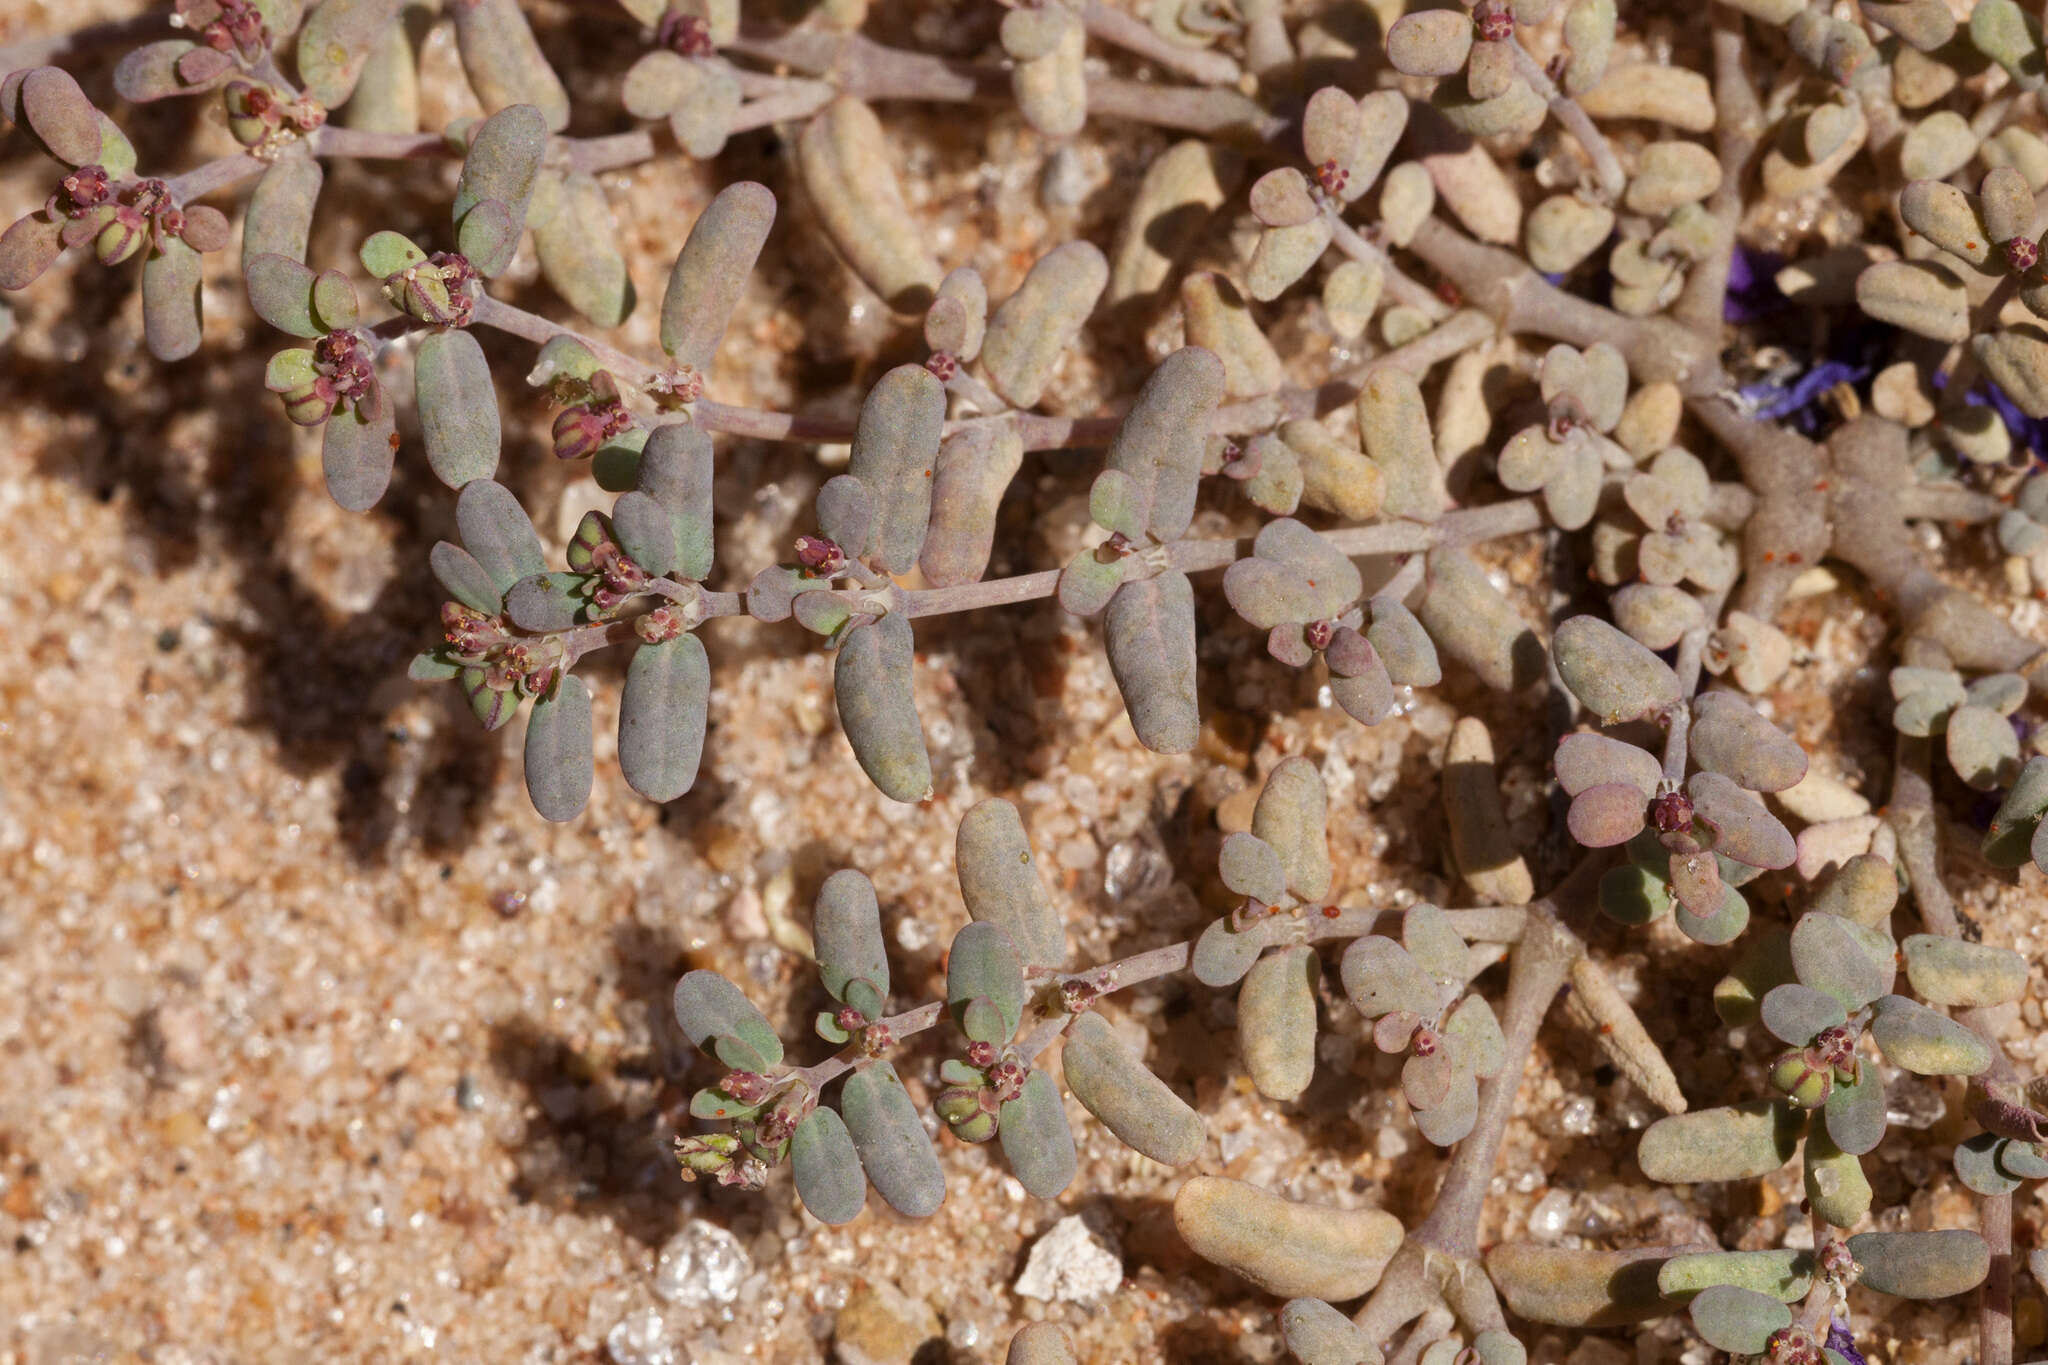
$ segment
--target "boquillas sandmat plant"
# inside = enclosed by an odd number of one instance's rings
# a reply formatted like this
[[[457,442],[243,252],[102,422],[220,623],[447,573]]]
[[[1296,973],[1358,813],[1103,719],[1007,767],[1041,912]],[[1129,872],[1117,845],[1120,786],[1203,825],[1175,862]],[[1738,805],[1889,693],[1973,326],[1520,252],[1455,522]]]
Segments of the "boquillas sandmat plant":
[[[1279,1103],[1306,1091],[1332,1011],[1390,1055],[1421,1136],[1453,1151],[1427,1217],[1316,1208],[1220,1175],[1188,1176],[1173,1221],[1191,1249],[1277,1298],[1288,1347],[1308,1364],[1518,1365],[1528,1325],[1592,1330],[1682,1312],[1708,1347],[1788,1365],[1860,1361],[1850,1285],[1913,1299],[1979,1293],[1977,1361],[2013,1360],[2014,1191],[2048,1173],[2048,1083],[2017,1074],[1985,1013],[2025,993],[2026,959],[1966,937],[1937,869],[1937,797],[1998,793],[1981,853],[1996,868],[2048,865],[2048,764],[2020,720],[2048,688],[2048,653],[1920,557],[1911,523],[1936,520],[1996,546],[2023,591],[2048,582],[2048,480],[2028,476],[2048,409],[2041,25],[2011,0],[1729,4],[1625,13],[1611,0],[1501,0],[1371,12],[1384,28],[1363,51],[1338,43],[1319,8],[1262,0],[1041,0],[1006,7],[974,62],[871,39],[861,0],[829,0],[799,22],[741,24],[737,0],[620,0],[645,40],[615,74],[634,132],[570,137],[570,97],[514,0],[440,4],[485,117],[421,129],[412,6],[399,0],[179,0],[165,33],[120,61],[113,88],[130,110],[180,96],[216,100],[242,152],[174,174],[145,173],[129,140],[64,70],[0,51],[6,118],[55,162],[47,200],[0,235],[0,288],[25,289],[65,250],[139,266],[147,345],[166,362],[201,348],[200,254],[228,249],[239,199],[242,274],[254,314],[287,337],[265,374],[291,422],[321,428],[326,484],[344,509],[374,507],[402,457],[397,414],[409,402],[460,537],[433,547],[443,637],[411,674],[456,685],[487,731],[525,715],[525,784],[542,816],[576,819],[595,781],[586,657],[628,648],[617,751],[624,781],[657,803],[690,791],[703,754],[717,620],[793,621],[832,648],[838,718],[859,766],[890,799],[919,803],[937,782],[913,699],[918,619],[967,611],[1058,609],[1093,619],[1138,740],[1162,754],[1193,750],[1202,724],[1196,594],[1217,589],[1278,662],[1326,678],[1332,702],[1372,726],[1456,668],[1499,690],[1549,685],[1569,704],[1553,765],[1574,870],[1545,890],[1509,836],[1485,726],[1459,722],[1444,785],[1445,834],[1471,906],[1334,904],[1323,776],[1302,756],[1276,765],[1216,868],[1237,904],[1194,939],[1080,967],[1014,806],[990,797],[960,822],[956,873],[969,924],[950,945],[943,1002],[893,998],[881,903],[859,869],[826,878],[814,907],[822,1059],[803,1066],[735,984],[698,970],[675,986],[677,1021],[722,1069],[675,1145],[685,1175],[758,1188],[786,1164],[805,1208],[828,1224],[861,1217],[870,1188],[907,1216],[939,1208],[945,1171],[901,1076],[915,1034],[950,1029],[932,1106],[955,1139],[997,1143],[1026,1192],[1056,1197],[1077,1174],[1062,1086],[1120,1141],[1166,1167],[1200,1160],[1205,1124],[1095,1010],[1101,999],[1175,973],[1235,996],[1240,1048],[1254,1086]],[[924,342],[925,358],[883,372],[850,422],[719,402],[720,342],[787,197],[751,181],[727,185],[688,229],[661,296],[659,359],[602,340],[637,304],[598,174],[663,155],[715,159],[731,137],[781,128],[812,231]],[[1564,987],[1615,1066],[1664,1111],[1636,1152],[1652,1182],[1752,1181],[1800,1160],[1810,1227],[1782,1248],[1479,1246],[1479,1221],[1531,1046]],[[1094,121],[1142,120],[1180,136],[1133,185],[1114,241],[1052,243],[999,303],[975,269],[940,260],[910,207],[878,104],[1010,105],[1054,148]],[[1893,623],[1896,771],[1884,813],[1824,778],[1756,706],[1792,661],[1778,614],[1824,562],[1856,573]],[[1729,1095],[1692,1095],[1585,942],[1595,915],[1635,926],[1662,919],[1727,960],[1714,1007],[1757,1053]],[[1954,1171],[1981,1202],[1977,1229],[1871,1230],[1870,1159],[1888,1126],[1883,1068],[1967,1079],[1971,1120]],[[714,587],[712,476],[721,436],[850,447],[786,562]],[[531,342],[557,457],[586,462],[613,502],[583,515],[559,563],[497,472],[504,429],[479,327]],[[425,242],[379,230],[347,261],[308,260],[326,163],[340,158],[458,162],[450,216]],[[988,579],[1001,504],[1031,451],[1104,447],[1085,547],[1063,566]],[[1179,338],[1109,415],[1068,419],[1034,411],[1075,341],[1108,310],[1179,310]],[[1610,592],[1539,637],[1471,552],[1482,543],[1541,531]],[[1795,232],[1777,263],[1745,244],[1764,212],[1841,186],[1875,219],[1843,241]],[[1260,309],[1303,311],[1356,357],[1307,385]],[[528,240],[548,287],[591,331],[517,308],[491,291]],[[1249,541],[1192,538],[1197,505],[1242,501],[1268,518]],[[1826,318],[1813,347],[1763,362],[1770,310]],[[1074,1360],[1065,1330],[1041,1323],[1016,1336],[1012,1362]],[[1798,912],[1753,923],[1752,881],[1778,872]],[[1236,227],[1231,268],[1188,268],[1201,238]],[[1709,54],[1705,74],[1658,55],[1677,45]]]

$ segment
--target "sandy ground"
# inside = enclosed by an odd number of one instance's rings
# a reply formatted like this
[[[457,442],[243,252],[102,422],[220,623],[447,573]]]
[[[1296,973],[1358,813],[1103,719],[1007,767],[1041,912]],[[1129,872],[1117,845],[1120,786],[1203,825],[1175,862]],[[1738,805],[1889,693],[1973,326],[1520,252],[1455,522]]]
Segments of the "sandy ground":
[[[519,783],[519,729],[482,737],[453,692],[406,683],[405,660],[435,637],[426,548],[451,532],[451,502],[409,446],[391,495],[369,516],[338,513],[319,488],[317,450],[259,386],[272,337],[239,306],[231,250],[209,260],[206,349],[169,368],[144,354],[131,277],[69,259],[20,297],[0,377],[0,949],[0,1358],[14,1365],[133,1360],[185,1365],[306,1360],[805,1362],[872,1331],[928,1362],[994,1362],[1021,1321],[1061,1317],[1093,1361],[1268,1361],[1281,1355],[1271,1302],[1188,1256],[1167,1213],[1178,1175],[1128,1153],[1074,1107],[1083,1173],[1055,1204],[1028,1198],[989,1152],[941,1140],[952,1193],[937,1219],[913,1225],[879,1205],[841,1231],[805,1217],[785,1177],[756,1197],[684,1185],[666,1150],[711,1069],[680,1040],[666,1003],[680,971],[709,965],[741,981],[794,1041],[822,998],[801,948],[817,882],[844,865],[875,879],[895,949],[898,1000],[928,998],[961,910],[950,853],[958,814],[989,793],[1019,802],[1084,962],[1184,938],[1219,909],[1216,808],[1288,753],[1312,756],[1330,783],[1339,884],[1357,904],[1448,898],[1437,775],[1452,720],[1476,712],[1496,728],[1514,826],[1556,875],[1541,784],[1543,708],[1455,677],[1376,731],[1355,726],[1204,595],[1205,734],[1194,756],[1164,760],[1135,745],[1093,631],[1043,604],[920,627],[918,691],[939,785],[926,807],[896,807],[865,783],[831,714],[828,657],[794,627],[718,623],[711,741],[696,791],[664,811],[627,791],[610,748],[619,668],[597,665],[599,776],[587,815],[558,828],[532,814]],[[1302,1196],[1420,1216],[1439,1171],[1349,1010],[1330,1012],[1313,1089],[1284,1108],[1258,1098],[1236,1065],[1228,997],[1169,983],[1111,1009],[1204,1114],[1213,1140],[1199,1164]],[[1779,1245],[1800,1196],[1792,1169],[1750,1191],[1650,1188],[1634,1170],[1634,1135],[1654,1111],[1561,1019],[1546,1029],[1499,1175],[1486,1238]],[[1158,134],[1119,127],[1078,147],[1082,207],[1048,213],[1035,193],[1047,148],[1011,115],[888,116],[941,258],[980,265],[1000,296],[1042,245],[1084,234],[1103,244]],[[918,356],[914,331],[865,298],[789,205],[719,371],[722,399],[846,413],[879,366]],[[1801,608],[1802,658],[1771,705],[1826,766],[1881,799],[1889,765],[1875,716],[1883,621],[1847,590]],[[771,132],[745,136],[709,171],[674,157],[607,177],[643,303],[618,340],[649,355],[664,269],[711,187],[742,175],[788,187],[784,145]],[[1676,934],[1597,941],[1696,1097],[1750,1091],[1705,998],[1722,960]],[[720,587],[780,556],[833,453],[720,442]],[[1906,1077],[1874,1177],[1885,1226],[1969,1226],[1974,1212],[1945,1167],[1959,1092]],[[558,544],[596,489],[546,454],[546,408],[517,382],[531,358],[516,341],[484,336],[504,383],[507,480]],[[314,251],[332,264],[373,228],[440,231],[451,167],[338,169]],[[1090,455],[1035,455],[1005,509],[997,572],[1061,563],[1082,518]],[[1011,1292],[1035,1239],[1076,1211],[1118,1248],[1121,1285],[1051,1304]],[[631,27],[547,10],[542,31],[587,100],[573,132],[611,132]],[[1068,362],[1047,409],[1082,413],[1128,390],[1176,325],[1142,318],[1092,336]],[[183,169],[229,148],[217,110],[194,104],[120,113],[150,166]],[[1857,1301],[1877,1359],[1959,1361],[1958,1310]],[[2007,886],[1959,857],[1955,887],[1989,939],[2040,954],[2038,880]],[[1638,1338],[1535,1336],[1536,1356],[1590,1365],[1706,1358],[1668,1321]],[[0,218],[39,204],[53,171],[17,137],[0,143]],[[135,9],[131,5],[0,5],[0,43]],[[986,42],[987,16],[943,2],[901,22],[957,51]],[[1299,304],[1272,319],[1307,376],[1330,362],[1330,338]],[[1495,557],[1533,622],[1547,610],[1534,541]],[[459,113],[445,33],[427,51],[432,117]],[[525,256],[508,281],[513,300],[564,317]],[[95,96],[111,100],[106,52],[66,59]],[[1254,524],[1228,494],[1201,515],[1211,534]],[[2010,1021],[2025,1065],[2041,1008],[2030,998]],[[921,1043],[903,1068],[922,1087],[937,1053]],[[2042,1218],[2031,1192],[2018,1209],[2022,1247]]]

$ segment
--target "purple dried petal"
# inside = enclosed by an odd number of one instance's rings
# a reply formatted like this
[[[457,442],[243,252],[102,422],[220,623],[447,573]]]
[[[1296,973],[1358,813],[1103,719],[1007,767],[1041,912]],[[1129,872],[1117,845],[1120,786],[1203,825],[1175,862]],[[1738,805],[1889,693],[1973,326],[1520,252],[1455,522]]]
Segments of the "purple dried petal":
[[[1733,323],[1747,323],[1783,308],[1788,302],[1776,284],[1776,275],[1784,262],[1782,256],[1737,245],[1731,257],[1724,307],[1724,320]]]
[[[1824,1347],[1843,1356],[1849,1365],[1868,1365],[1865,1357],[1856,1347],[1847,1322],[1840,1318],[1833,1318],[1830,1323]]]

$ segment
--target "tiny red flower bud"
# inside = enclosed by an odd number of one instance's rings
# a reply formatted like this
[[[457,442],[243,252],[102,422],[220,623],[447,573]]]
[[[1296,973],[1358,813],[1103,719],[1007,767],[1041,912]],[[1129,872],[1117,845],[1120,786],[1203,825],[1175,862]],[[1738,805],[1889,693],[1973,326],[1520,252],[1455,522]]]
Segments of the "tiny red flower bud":
[[[670,607],[660,606],[634,620],[634,629],[639,638],[645,643],[660,643],[677,638],[684,631],[680,616]]]
[[[772,1088],[770,1078],[759,1073],[744,1071],[735,1071],[728,1074],[718,1088],[743,1105],[755,1105],[766,1099]]]
[[[106,201],[111,192],[108,174],[102,165],[92,164],[78,168],[63,179],[62,188],[73,212],[81,212],[95,207]]]
[[[2037,243],[2024,237],[2017,236],[2005,242],[2003,246],[2010,268],[2015,273],[2026,273],[2035,267],[2040,257],[2040,249]]]
[[[950,382],[956,375],[959,369],[957,358],[948,352],[940,351],[929,356],[925,363],[925,368],[943,383]]]
[[[999,1102],[1008,1102],[1020,1097],[1029,1074],[1029,1068],[1013,1060],[1004,1060],[989,1069],[990,1086]]]
[[[1511,40],[1514,35],[1514,21],[1506,0],[1481,0],[1474,12],[1474,18],[1481,41],[1500,42]]]
[[[846,565],[847,559],[841,547],[831,539],[806,535],[798,537],[795,543],[795,552],[800,565],[814,576],[826,576],[837,572]]]
[[[672,8],[665,13],[657,29],[656,42],[686,57],[708,57],[714,55],[715,51],[708,22],[700,16],[680,14]]]
[[[1825,1358],[1822,1349],[1816,1344],[1810,1331],[1796,1323],[1772,1334],[1768,1341],[1768,1356],[1773,1365],[1820,1365]]]
[[[1304,636],[1310,648],[1319,652],[1327,649],[1333,639],[1337,623],[1333,620],[1320,620],[1308,623],[1304,628]]]
[[[1693,811],[1691,802],[1685,794],[1675,791],[1655,798],[1651,803],[1651,816],[1656,828],[1663,833],[1678,833],[1690,831],[1693,823]]]

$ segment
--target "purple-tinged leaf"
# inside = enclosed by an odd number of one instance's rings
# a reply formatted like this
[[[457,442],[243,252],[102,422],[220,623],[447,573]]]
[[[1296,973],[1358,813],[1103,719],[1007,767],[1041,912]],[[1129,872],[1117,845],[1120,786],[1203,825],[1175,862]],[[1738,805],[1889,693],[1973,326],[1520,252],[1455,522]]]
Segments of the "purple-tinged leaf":
[[[1990,1270],[1990,1249],[1981,1236],[1974,1231],[1955,1229],[1931,1231],[1866,1233],[1848,1238],[1848,1250],[1862,1268],[1859,1283],[1870,1290],[1906,1298],[1926,1300],[1941,1299],[1964,1293],[1982,1283]]]
[[[621,325],[632,312],[638,297],[619,243],[619,231],[599,182],[588,174],[544,172],[527,215],[540,268],[550,287],[576,310],[603,328]]]
[[[1218,870],[1224,885],[1237,895],[1250,897],[1266,905],[1278,904],[1285,892],[1285,876],[1278,852],[1264,840],[1248,832],[1237,832],[1226,837],[1219,854]]]
[[[852,1221],[865,1207],[866,1182],[853,1141],[837,1111],[819,1106],[799,1124],[791,1141],[790,1158],[795,1185],[807,1212],[829,1226],[840,1226]]]
[[[1065,1082],[1074,1096],[1124,1144],[1162,1164],[1176,1167],[1196,1159],[1207,1138],[1201,1117],[1125,1047],[1099,1013],[1082,1013],[1068,1028],[1062,1059]]]
[[[637,474],[637,488],[652,497],[670,514],[675,540],[674,572],[680,577],[699,583],[710,576],[714,563],[712,484],[713,478],[713,449],[709,434],[691,423],[666,423],[646,439]]]
[[[559,131],[568,125],[569,100],[560,80],[546,59],[517,0],[457,0],[450,6],[458,49],[466,76],[484,109],[493,114],[521,104],[535,106],[549,131]]]
[[[1372,935],[1354,941],[1342,956],[1341,977],[1347,997],[1368,1020],[1399,1011],[1433,1019],[1442,1003],[1437,986],[1425,969],[1399,944],[1384,936]]]
[[[242,259],[245,275],[257,257],[273,253],[302,263],[307,255],[312,219],[325,174],[319,162],[310,155],[282,154],[259,178],[244,213]]]
[[[813,925],[817,963],[822,983],[832,999],[848,1004],[848,987],[855,982],[866,982],[878,995],[887,996],[891,977],[881,928],[879,905],[871,881],[859,871],[845,868],[824,879],[814,904]]]
[[[1108,264],[1100,249],[1084,240],[1060,245],[1037,260],[1018,288],[995,312],[988,323],[981,354],[982,364],[995,391],[1019,409],[1037,404],[1060,361],[1073,346],[1108,281]]]
[[[196,78],[188,74],[187,59],[207,50],[187,39],[167,39],[142,46],[127,53],[116,66],[113,81],[116,93],[131,103],[147,103],[170,97],[199,93],[216,85],[226,72],[226,65],[217,66],[210,74]]]
[[[1841,1026],[1848,1019],[1842,1003],[1833,996],[1798,982],[1780,984],[1765,995],[1760,1006],[1761,1018],[1767,1029],[1780,1040],[1795,1047],[1807,1047],[1824,1030]]]
[[[950,1010],[971,1041],[1001,1046],[1010,1042],[1020,1024],[1025,1002],[1023,963],[1017,946],[997,924],[978,920],[964,927],[953,939],[947,958],[947,998]],[[979,1029],[971,1005],[983,1001],[993,1009]]]
[[[986,569],[993,546],[999,504],[1022,462],[1023,441],[1014,422],[977,424],[957,430],[942,442],[935,465],[930,518],[918,564],[933,587],[948,587],[979,580]]]
[[[458,489],[475,480],[493,476],[499,460],[501,436],[497,397],[490,368],[477,341],[468,331],[449,329],[430,333],[419,343],[415,360],[416,403],[429,465],[441,482]]]
[[[569,675],[559,681],[552,695],[539,699],[532,708],[524,749],[525,782],[533,806],[544,819],[560,823],[574,818],[586,806],[593,781],[592,720],[590,693],[581,679]]]
[[[1749,905],[1740,892],[1724,883],[1718,905],[1711,914],[1698,914],[1681,902],[1674,905],[1673,916],[1675,925],[1692,940],[1707,946],[1722,946],[1739,937],[1748,924],[1750,912]]]
[[[510,621],[522,630],[544,633],[562,632],[573,628],[587,601],[582,591],[584,581],[581,575],[567,572],[551,572],[531,575],[517,582],[505,596],[505,614]]]
[[[1017,945],[1026,966],[1060,967],[1067,957],[1065,927],[1039,876],[1034,855],[1016,808],[1000,798],[987,798],[970,809],[960,821],[956,837],[956,869],[965,907],[973,921],[994,923]]]
[[[1200,724],[1196,692],[1196,639],[1193,587],[1184,573],[1171,569],[1154,578],[1122,584],[1110,599],[1104,615],[1104,642],[1110,665],[1140,743],[1163,755],[1191,752],[1199,735]]]
[[[685,974],[675,986],[672,999],[673,1014],[691,1044],[733,1069],[766,1072],[783,1063],[783,1046],[765,1017],[734,984],[713,971],[698,969]]]
[[[1042,1199],[1054,1199],[1070,1185],[1078,1167],[1075,1144],[1057,1085],[1045,1072],[1033,1070],[1026,1079],[1020,1096],[1003,1102],[1000,1108],[998,1136],[1013,1173],[1029,1194]]]
[[[1595,848],[1613,847],[1627,842],[1644,828],[1648,804],[1641,791],[1632,782],[1598,784],[1581,790],[1571,803],[1567,816],[1567,826],[1574,840],[1584,847]]]
[[[1601,618],[1584,615],[1571,618],[1558,627],[1552,648],[1561,676],[1576,697],[1607,725],[1659,714],[1680,700],[1678,677],[1663,660]]]
[[[181,240],[165,239],[160,250],[152,250],[144,260],[142,275],[142,301],[145,341],[153,357],[167,363],[186,358],[198,351],[204,334],[201,313],[201,262],[199,254]]]
[[[662,304],[660,335],[663,350],[678,362],[706,374],[711,373],[721,340],[776,216],[776,197],[764,185],[742,181],[721,191],[694,224],[669,276]]]
[[[816,512],[820,531],[828,539],[836,543],[848,558],[856,558],[866,551],[875,524],[876,510],[875,501],[866,484],[853,475],[842,474],[826,481],[816,496]]]
[[[523,578],[547,571],[544,550],[529,518],[512,493],[502,485],[486,480],[478,480],[463,487],[456,500],[456,519],[461,542],[484,568],[500,591],[507,592]]]
[[[1755,796],[1718,772],[1699,772],[1688,780],[1686,790],[1694,809],[1694,817],[1715,831],[1714,851],[1750,866],[1772,871],[1793,865],[1797,851],[1792,836]]]
[[[1332,697],[1345,712],[1361,724],[1374,727],[1393,714],[1398,702],[1390,675],[1375,653],[1371,655],[1360,666],[1356,660],[1351,666],[1356,670],[1345,674],[1337,671],[1337,656],[1334,645],[1330,656],[1332,671],[1330,683]],[[1338,634],[1363,639],[1344,627]]]
[[[1751,791],[1779,792],[1797,784],[1807,773],[1808,757],[1796,741],[1761,716],[1747,700],[1732,692],[1715,690],[1694,699],[1694,722],[1689,739],[1691,754],[1700,768],[1723,774]]]
[[[1182,538],[1191,523],[1209,424],[1223,391],[1223,366],[1218,358],[1202,348],[1185,347],[1169,355],[1149,375],[1113,439],[1107,455],[1107,467],[1121,470],[1149,493],[1150,531],[1159,541],[1170,542]]]
[[[23,74],[6,111],[11,119],[30,133],[51,156],[73,167],[99,162],[102,148],[99,113],[70,74],[56,67],[45,66],[32,69]]]
[[[332,499],[345,510],[363,512],[376,504],[388,485],[398,444],[394,405],[387,398],[374,404],[341,404],[323,426],[322,462],[326,485]],[[515,579],[501,582],[501,590],[508,588]]]
[[[185,210],[185,223],[179,235],[187,246],[200,253],[208,253],[223,250],[230,236],[230,227],[225,215],[219,210],[207,205],[196,205]]]
[[[918,1114],[893,1067],[886,1060],[861,1064],[844,1083],[839,1107],[864,1170],[878,1192],[897,1212],[916,1219],[935,1214],[945,1198],[944,1177]]]
[[[1554,768],[1560,784],[1569,795],[1575,796],[1593,786],[1618,782],[1635,787],[1645,801],[1654,795],[1662,774],[1661,766],[1655,756],[1637,746],[1594,733],[1580,732],[1565,737],[1559,744],[1554,761]]]
[[[1224,593],[1234,612],[1255,628],[1269,630],[1279,625],[1300,625],[1328,618],[1335,613],[1326,611],[1328,593],[1318,591],[1305,575],[1291,566],[1265,557],[1253,557],[1235,561],[1224,575]]]
[[[0,236],[0,290],[18,290],[26,287],[40,277],[64,249],[62,238],[63,223],[37,210],[16,220]]]
[[[330,109],[344,104],[352,93],[373,47],[396,23],[400,0],[324,0],[312,10],[300,31],[295,51],[299,74],[308,96]]]
[[[490,232],[499,253],[480,257],[469,251],[466,235],[464,250],[478,270],[488,278],[501,273],[510,264],[548,145],[548,126],[538,107],[516,103],[486,117],[471,136],[452,204],[452,220],[465,231],[473,212],[489,201],[499,204],[503,222]]]
[[[460,546],[446,541],[439,541],[431,549],[429,559],[430,567],[439,584],[457,601],[487,616],[497,616],[504,610],[503,594],[474,556]]]
[[[917,562],[930,516],[934,469],[947,407],[943,385],[922,365],[905,364],[889,371],[871,388],[861,408],[854,431],[848,473],[866,486],[874,501],[875,527],[870,541],[872,559],[889,574],[907,573]]]
[[[851,631],[841,645],[834,667],[835,693],[842,727],[863,769],[879,789],[893,800],[914,804],[932,794],[931,768],[913,693],[914,640],[908,619],[893,613]]]
[[[314,313],[313,293],[318,275],[298,260],[281,254],[262,254],[250,260],[246,267],[245,283],[251,307],[262,320],[291,335],[309,339],[324,335],[328,329]]]

